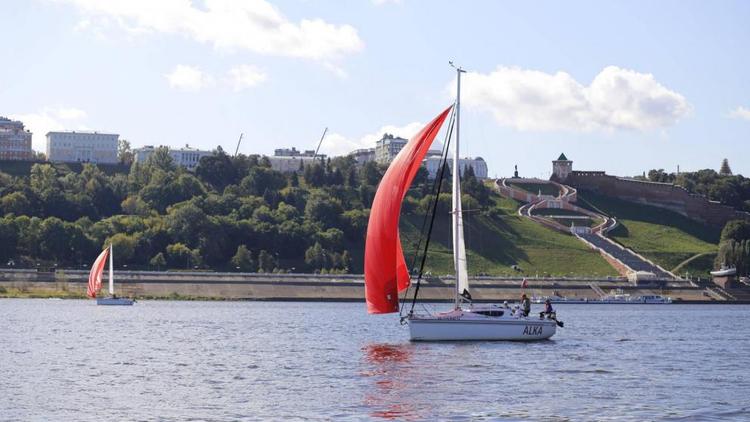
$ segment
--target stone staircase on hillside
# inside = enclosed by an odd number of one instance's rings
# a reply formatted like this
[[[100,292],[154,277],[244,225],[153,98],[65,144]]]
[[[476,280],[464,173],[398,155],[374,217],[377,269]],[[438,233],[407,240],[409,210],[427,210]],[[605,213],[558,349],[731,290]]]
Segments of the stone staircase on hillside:
[[[652,262],[630,250],[625,248],[606,238],[606,233],[619,225],[615,219],[602,213],[579,207],[574,204],[577,200],[577,192],[574,188],[554,182],[547,182],[556,186],[559,190],[557,197],[549,195],[537,195],[518,188],[514,184],[522,183],[523,179],[500,179],[495,182],[495,188],[503,196],[526,203],[518,209],[518,215],[532,220],[551,229],[572,234],[591,247],[601,252],[609,262],[621,272],[625,273],[636,272],[651,272],[660,280],[674,280],[679,278]],[[556,222],[544,217],[534,215],[533,210],[539,206],[544,207],[569,209],[594,217],[601,218],[604,222],[590,229],[577,230],[563,226]],[[527,180],[537,184],[545,182],[538,179]],[[553,202],[555,206],[551,207]]]
[[[673,275],[654,264],[637,255],[631,251],[606,239],[600,235],[595,233],[589,233],[587,234],[578,234],[578,236],[598,249],[602,250],[634,271],[642,271],[654,273],[658,279],[675,279]]]

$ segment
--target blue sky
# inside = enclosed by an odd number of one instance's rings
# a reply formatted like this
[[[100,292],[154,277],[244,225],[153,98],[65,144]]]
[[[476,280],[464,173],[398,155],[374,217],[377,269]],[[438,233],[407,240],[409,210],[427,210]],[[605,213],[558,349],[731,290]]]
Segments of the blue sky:
[[[578,169],[597,169],[620,175],[635,175],[652,168],[683,169],[717,168],[725,156],[736,173],[750,174],[750,56],[750,2],[634,1],[621,2],[397,1],[278,1],[180,0],[104,2],[89,0],[4,1],[0,24],[4,60],[0,70],[0,114],[20,118],[34,131],[34,147],[43,151],[46,130],[85,129],[116,132],[136,146],[158,144],[232,150],[241,131],[245,133],[241,152],[270,154],[277,147],[313,148],[325,126],[330,129],[322,150],[333,154],[372,144],[384,129],[407,137],[451,102],[454,74],[446,62],[451,59],[467,68],[462,125],[462,155],[484,156],[491,175],[509,175],[516,163],[522,175],[548,177],[552,160],[564,151]]]

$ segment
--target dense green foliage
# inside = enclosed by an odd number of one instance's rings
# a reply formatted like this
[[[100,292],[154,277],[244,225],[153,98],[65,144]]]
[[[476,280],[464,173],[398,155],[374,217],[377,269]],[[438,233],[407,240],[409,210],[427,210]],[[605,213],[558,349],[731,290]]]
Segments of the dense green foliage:
[[[96,165],[86,164],[75,171],[68,167],[38,163],[29,168],[27,174],[0,175],[0,254],[3,263],[11,260],[18,266],[50,268],[54,265],[87,268],[99,250],[112,242],[117,266],[132,269],[167,269],[206,268],[228,271],[362,272],[364,239],[371,201],[385,169],[371,162],[357,167],[351,158],[341,157],[307,166],[299,173],[282,174],[271,169],[269,161],[255,156],[230,157],[220,150],[202,159],[194,174],[176,166],[166,150],[159,150],[144,164],[133,164],[127,172],[104,172]],[[615,275],[615,271],[597,254],[572,237],[557,233],[516,215],[517,202],[502,199],[467,170],[462,182],[470,273],[518,275],[517,264],[526,275]],[[408,261],[412,261],[427,209],[431,209],[433,182],[423,167],[418,173],[403,205],[401,222],[402,240]],[[434,235],[428,254],[426,270],[434,274],[452,273],[449,208],[450,195],[442,194],[438,203]],[[443,193],[450,190],[450,174],[445,174]]]
[[[372,164],[359,169],[350,158],[339,158],[308,166],[304,171],[310,182],[272,170],[268,161],[254,156],[230,157],[220,150],[211,156],[203,158],[194,174],[176,166],[166,149],[159,149],[144,164],[134,163],[128,173],[107,174],[94,164],[83,164],[80,172],[43,163],[34,164],[26,175],[0,174],[0,259],[10,260],[18,266],[86,266],[101,248],[112,242],[117,264],[135,268],[206,268],[269,272],[276,270],[321,271],[351,271],[350,247],[361,249],[369,205],[383,170]],[[305,260],[308,249],[318,254],[315,260]]]
[[[128,173],[106,173],[94,164],[83,164],[79,172],[41,162],[31,166],[25,176],[0,173],[0,259],[18,266],[87,266],[99,250],[112,243],[117,265],[132,268],[210,268],[219,270],[361,272],[364,239],[370,204],[384,169],[371,162],[359,168],[351,158],[341,157],[304,166],[301,177],[295,173],[285,174],[272,170],[268,159],[251,156],[230,157],[219,149],[214,155],[202,158],[194,174],[177,166],[166,149],[157,149],[145,164],[133,163]],[[425,169],[420,169],[404,206],[404,214],[423,213],[430,201],[425,195],[433,188]],[[488,203],[489,189],[477,181],[471,171],[465,177],[468,206]],[[127,145],[123,144],[121,154],[127,154]]]
[[[684,187],[688,192],[698,194],[723,204],[732,206],[739,210],[750,211],[750,179],[745,178],[741,175],[732,175],[728,163],[722,163],[722,170],[718,173],[710,168],[693,172],[667,173],[662,169],[648,171],[648,179],[655,182],[672,183]]]
[[[718,254],[714,263],[714,267],[718,269],[722,266],[735,267],[739,275],[746,275],[750,274],[750,221],[742,220],[734,220],[727,223],[721,233],[721,241]]]

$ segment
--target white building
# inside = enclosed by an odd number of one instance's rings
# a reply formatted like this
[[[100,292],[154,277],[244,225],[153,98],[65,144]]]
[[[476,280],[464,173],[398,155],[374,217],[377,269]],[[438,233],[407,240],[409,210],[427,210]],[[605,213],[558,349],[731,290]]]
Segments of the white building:
[[[281,172],[288,173],[301,171],[306,166],[314,161],[312,160],[323,161],[328,157],[324,154],[320,154],[316,156],[314,150],[300,151],[293,147],[291,149],[287,148],[275,149],[274,156],[268,157],[272,169]]]
[[[118,152],[119,134],[113,134],[94,132],[88,132],[70,131],[68,132],[49,132],[46,136],[47,140],[46,151],[48,161],[53,162],[80,162],[103,163],[118,163]]]
[[[375,161],[381,164],[387,164],[391,162],[406,144],[408,140],[391,134],[385,133],[381,139],[376,142],[375,153]],[[428,157],[442,154],[441,149],[430,149],[427,153]]]
[[[354,158],[358,165],[362,165],[366,163],[371,161],[375,161],[375,148],[366,148],[364,149],[359,149],[352,151],[349,155]]]
[[[486,162],[480,156],[475,158],[459,158],[459,164],[460,174],[463,175],[467,167],[471,166],[477,179],[484,179],[488,177],[488,171]],[[443,158],[439,156],[431,156],[426,158],[423,162],[427,169],[429,174],[428,178],[432,179],[436,178]],[[447,162],[452,175],[453,167],[453,159],[448,157]]]
[[[19,121],[14,121],[0,116],[0,160],[31,160],[33,156],[31,145],[32,133],[24,129],[23,123]]]
[[[202,157],[214,155],[212,151],[200,150],[187,145],[183,148],[173,148],[167,147],[170,155],[173,159],[176,165],[181,166],[189,170],[194,170],[198,165]],[[157,148],[153,146],[144,146],[144,147],[134,149],[134,158],[135,162],[144,163],[148,160],[149,156],[154,153]]]

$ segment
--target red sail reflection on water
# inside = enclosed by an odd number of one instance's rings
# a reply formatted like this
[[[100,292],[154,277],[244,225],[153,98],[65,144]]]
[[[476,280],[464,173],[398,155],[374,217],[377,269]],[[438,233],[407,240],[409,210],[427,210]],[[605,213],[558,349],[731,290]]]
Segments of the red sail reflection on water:
[[[409,365],[413,351],[413,345],[372,344],[363,348],[364,357],[369,369],[361,375],[374,378],[374,388],[366,394],[364,400],[366,406],[373,409],[370,413],[372,417],[385,419],[408,420],[420,419],[416,405],[407,397],[403,397],[406,390],[413,386],[409,369]]]

